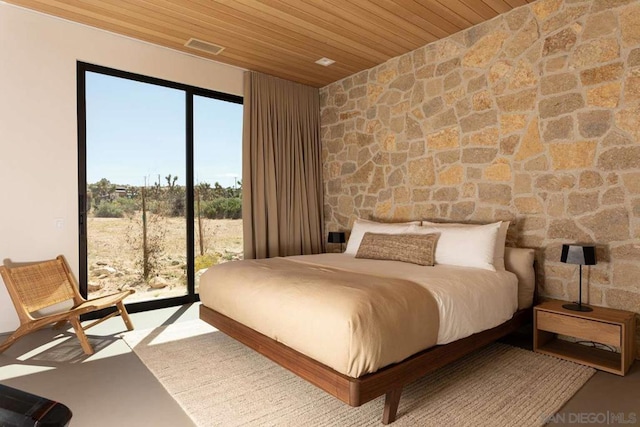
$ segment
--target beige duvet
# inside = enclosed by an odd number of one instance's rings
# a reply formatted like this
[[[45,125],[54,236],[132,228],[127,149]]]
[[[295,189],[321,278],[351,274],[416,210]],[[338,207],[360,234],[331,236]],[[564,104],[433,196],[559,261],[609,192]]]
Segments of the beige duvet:
[[[200,283],[200,297],[204,305],[296,350],[348,376],[356,377],[373,372],[389,364],[401,361],[411,355],[436,344],[438,338],[439,322],[438,306],[432,295],[426,288],[408,280],[358,273],[338,268],[279,258],[262,260],[248,260],[226,263],[211,268],[203,274]]]

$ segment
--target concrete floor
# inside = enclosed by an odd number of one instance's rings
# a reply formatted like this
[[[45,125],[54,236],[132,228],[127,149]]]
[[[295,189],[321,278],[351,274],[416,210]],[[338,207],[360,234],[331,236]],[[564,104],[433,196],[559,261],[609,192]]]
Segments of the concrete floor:
[[[83,427],[120,426],[188,427],[193,425],[190,419],[121,338],[117,336],[126,330],[121,318],[112,318],[90,330],[88,335],[97,352],[93,356],[86,358],[72,332],[61,332],[46,329],[27,336],[0,355],[0,383],[27,391],[65,404],[73,410],[72,426]],[[636,362],[627,376],[623,377],[598,371],[549,423],[554,426],[586,424],[597,425],[640,425],[640,363]],[[133,314],[132,319],[137,330],[147,329],[178,322],[196,319],[198,315],[198,304]],[[506,341],[525,347],[529,347],[530,339],[525,333]]]

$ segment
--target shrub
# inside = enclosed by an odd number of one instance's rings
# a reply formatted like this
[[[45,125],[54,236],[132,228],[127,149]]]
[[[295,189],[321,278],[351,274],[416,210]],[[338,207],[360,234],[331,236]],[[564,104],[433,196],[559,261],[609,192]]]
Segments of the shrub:
[[[113,202],[108,202],[104,201],[95,209],[94,216],[101,218],[120,218],[124,217],[124,211],[117,203]]]
[[[205,203],[202,209],[202,213],[206,218],[213,219],[237,219],[241,218],[242,208],[242,203],[240,198],[216,198],[209,202]]]
[[[195,261],[194,271],[199,271],[203,269],[208,268],[219,263],[219,256],[216,254],[206,254],[204,255],[196,256]]]
[[[140,203],[134,199],[126,198],[117,198],[113,203],[119,207],[124,213],[128,215],[132,215],[141,208]]]

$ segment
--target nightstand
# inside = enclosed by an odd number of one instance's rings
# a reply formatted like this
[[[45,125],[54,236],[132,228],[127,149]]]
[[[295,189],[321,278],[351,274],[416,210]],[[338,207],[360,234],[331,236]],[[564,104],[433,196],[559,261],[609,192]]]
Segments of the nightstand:
[[[550,300],[539,305],[534,308],[534,351],[550,355],[594,367],[594,368],[619,375],[625,375],[634,360],[635,313],[626,311],[594,306],[592,312],[578,312],[565,309],[561,306],[567,301]],[[590,341],[619,348],[621,353],[613,352],[558,339],[558,334],[575,338],[579,340]]]

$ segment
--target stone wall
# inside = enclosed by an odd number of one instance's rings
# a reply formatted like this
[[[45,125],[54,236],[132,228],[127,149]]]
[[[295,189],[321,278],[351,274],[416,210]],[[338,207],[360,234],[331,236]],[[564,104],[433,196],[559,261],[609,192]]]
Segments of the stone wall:
[[[578,268],[559,262],[561,243],[596,242],[599,264],[584,271],[588,302],[640,312],[640,1],[618,0],[541,0],[327,86],[321,90],[326,230],[349,230],[356,217],[390,220],[433,219],[478,222],[512,220],[508,244],[537,248],[539,291],[543,296],[569,300],[577,298]]]

